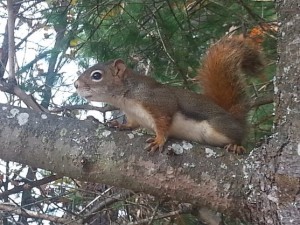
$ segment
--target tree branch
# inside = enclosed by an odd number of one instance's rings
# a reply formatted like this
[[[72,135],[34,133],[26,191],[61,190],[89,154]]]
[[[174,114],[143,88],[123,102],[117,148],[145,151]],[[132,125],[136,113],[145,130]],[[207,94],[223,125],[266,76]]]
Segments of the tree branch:
[[[182,214],[190,213],[190,210],[186,209],[181,209],[176,211],[175,211],[163,214],[164,215],[159,215],[154,217],[138,220],[140,221],[130,223],[127,225],[134,225],[145,224],[147,222],[152,222],[150,221],[154,220],[170,217],[174,217],[179,215]],[[151,224],[153,223],[149,223],[147,224]]]
[[[250,107],[251,109],[254,108],[264,105],[269,104],[274,102],[274,95],[275,94],[271,93],[269,94],[268,94],[264,96],[256,97],[251,103]]]
[[[15,53],[14,31],[15,25],[15,18],[13,6],[14,4],[14,0],[8,0],[7,2],[8,20],[8,57],[9,69],[9,73],[8,80],[13,81],[15,81],[15,63],[14,59]]]
[[[82,224],[86,224],[95,214],[95,213],[99,212],[105,208],[110,206],[112,204],[132,195],[133,195],[133,192],[125,190],[124,192],[120,193],[115,196],[108,198],[107,198],[103,201],[102,201],[93,207],[84,217],[84,219],[80,220]]]
[[[36,181],[28,182],[22,185],[18,186],[15,187],[11,189],[0,193],[0,199],[3,199],[12,194],[18,193],[24,189],[26,185],[27,190],[29,187],[30,189],[34,187],[41,186],[41,185],[49,183],[55,180],[57,180],[61,178],[62,176],[55,175],[51,175],[51,176],[46,177],[42,179]]]
[[[6,82],[2,80],[0,80],[0,91],[7,92],[5,93],[13,94],[20,98],[28,107],[36,111],[43,112],[47,112],[47,109],[46,109],[37,103],[35,99],[30,95],[29,95],[19,87],[19,86],[12,82]]]
[[[171,156],[157,153],[150,157],[143,149],[147,137],[127,132],[120,132],[97,125],[91,122],[59,117],[50,114],[38,113],[28,110],[0,104],[0,140],[2,144],[0,158],[7,161],[13,161],[45,169],[74,178],[91,182],[97,182],[152,194],[163,199],[168,198],[176,199],[182,202],[191,202],[197,205],[204,206],[235,216],[244,213],[242,208],[244,176],[242,170],[243,164],[240,157],[227,153],[221,149],[204,148],[199,145],[189,144],[185,142],[178,142],[179,146],[186,149],[183,155]],[[188,148],[194,145],[192,149]]]
[[[50,112],[57,113],[63,112],[64,111],[81,110],[95,110],[104,113],[110,111],[118,110],[119,109],[115,107],[110,105],[107,105],[103,107],[99,107],[86,104],[82,104],[84,105],[72,105],[62,106],[58,108],[53,108],[55,109],[50,110]]]
[[[2,50],[0,56],[0,80],[2,79],[6,70],[6,67],[8,59],[9,43],[8,30],[8,26],[10,22],[8,20],[7,23],[5,27],[5,32],[3,36],[4,36],[2,45],[1,50]],[[21,5],[21,1],[17,2],[13,5],[13,10],[12,14],[15,15],[18,13]]]
[[[60,218],[60,217],[44,214],[43,214],[29,210],[24,209],[7,204],[0,204],[0,210],[2,210],[6,212],[13,213],[15,214],[25,216],[23,217],[36,218],[46,220],[58,223],[66,224],[70,224],[70,219]],[[73,220],[71,224],[77,225],[81,225]]]

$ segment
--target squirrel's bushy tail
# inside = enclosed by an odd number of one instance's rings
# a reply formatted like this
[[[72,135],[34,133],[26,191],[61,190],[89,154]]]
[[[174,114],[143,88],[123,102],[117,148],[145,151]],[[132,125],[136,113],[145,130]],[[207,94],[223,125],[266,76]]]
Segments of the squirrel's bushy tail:
[[[249,100],[246,93],[246,84],[243,72],[248,75],[252,76],[261,74],[264,68],[264,64],[259,47],[250,39],[245,38],[241,36],[234,36],[230,37],[225,37],[210,47],[203,61],[202,66],[197,77],[200,82],[203,89],[203,94],[213,100],[217,104],[233,115],[237,120],[245,120],[249,107]]]

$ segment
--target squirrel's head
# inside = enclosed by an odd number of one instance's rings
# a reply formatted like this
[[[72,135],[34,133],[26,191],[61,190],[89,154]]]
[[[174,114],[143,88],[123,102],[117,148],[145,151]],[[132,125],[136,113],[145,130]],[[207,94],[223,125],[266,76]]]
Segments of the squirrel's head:
[[[90,101],[109,102],[110,98],[116,94],[122,92],[124,88],[124,80],[126,76],[126,66],[123,60],[117,59],[104,63],[99,63],[89,68],[81,74],[74,84],[78,94],[83,97]]]

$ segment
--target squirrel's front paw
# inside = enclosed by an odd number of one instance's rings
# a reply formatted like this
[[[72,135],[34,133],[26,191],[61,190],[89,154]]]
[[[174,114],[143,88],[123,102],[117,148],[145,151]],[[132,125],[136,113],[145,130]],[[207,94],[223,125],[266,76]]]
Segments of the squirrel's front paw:
[[[156,137],[154,138],[150,138],[145,141],[149,144],[147,144],[144,149],[148,151],[149,153],[153,153],[157,151],[158,150],[159,152],[163,152],[163,148],[165,143],[165,139],[164,138],[160,138]]]
[[[119,128],[120,124],[117,120],[109,120],[111,121],[106,121],[105,125],[110,128]]]
[[[129,130],[133,129],[131,127],[126,125],[127,124],[122,124],[117,120],[110,120],[112,121],[108,121],[107,120],[106,125],[111,128],[115,128],[119,130]]]
[[[244,154],[246,151],[246,150],[243,146],[235,144],[229,144],[224,147],[224,149],[228,152],[232,152],[232,153],[240,155],[240,154]]]

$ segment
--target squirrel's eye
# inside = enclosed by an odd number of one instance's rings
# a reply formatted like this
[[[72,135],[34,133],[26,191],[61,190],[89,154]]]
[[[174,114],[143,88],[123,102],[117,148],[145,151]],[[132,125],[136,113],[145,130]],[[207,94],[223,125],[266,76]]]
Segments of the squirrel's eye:
[[[100,81],[102,78],[102,71],[96,70],[91,73],[91,78],[95,81]]]

